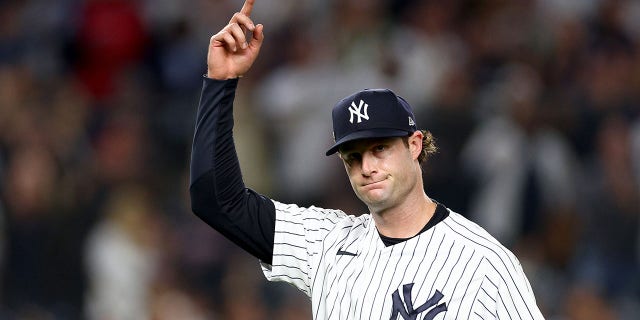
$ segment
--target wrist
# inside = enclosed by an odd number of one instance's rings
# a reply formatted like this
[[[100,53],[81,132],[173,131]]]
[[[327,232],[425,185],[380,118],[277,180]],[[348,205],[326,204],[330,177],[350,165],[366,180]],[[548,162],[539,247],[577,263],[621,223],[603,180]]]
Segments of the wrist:
[[[231,73],[224,72],[208,69],[206,74],[204,75],[208,78],[216,80],[225,80],[241,78],[243,77],[243,74]]]
[[[243,76],[231,76],[233,75],[227,76],[222,76],[209,73],[204,74],[204,77],[214,80],[219,80],[221,81],[235,79],[241,78]]]

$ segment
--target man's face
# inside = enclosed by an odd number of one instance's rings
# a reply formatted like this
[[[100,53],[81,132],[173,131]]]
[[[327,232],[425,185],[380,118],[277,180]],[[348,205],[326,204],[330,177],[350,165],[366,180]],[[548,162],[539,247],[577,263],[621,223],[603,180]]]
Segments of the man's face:
[[[368,206],[371,211],[379,212],[396,206],[401,203],[416,186],[421,173],[417,159],[422,143],[421,134],[413,134],[409,139],[409,147],[399,138],[375,138],[358,140],[347,143],[340,149],[340,156],[343,161],[353,189],[357,196]]]

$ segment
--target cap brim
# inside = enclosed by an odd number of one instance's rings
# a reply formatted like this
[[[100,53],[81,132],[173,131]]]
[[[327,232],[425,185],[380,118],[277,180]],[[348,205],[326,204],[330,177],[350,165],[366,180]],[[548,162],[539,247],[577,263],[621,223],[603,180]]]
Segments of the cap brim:
[[[411,132],[403,130],[395,129],[376,129],[374,130],[369,130],[357,131],[343,137],[337,141],[335,143],[326,153],[326,156],[329,156],[337,152],[340,146],[345,143],[352,141],[361,139],[374,138],[397,137],[408,136]]]

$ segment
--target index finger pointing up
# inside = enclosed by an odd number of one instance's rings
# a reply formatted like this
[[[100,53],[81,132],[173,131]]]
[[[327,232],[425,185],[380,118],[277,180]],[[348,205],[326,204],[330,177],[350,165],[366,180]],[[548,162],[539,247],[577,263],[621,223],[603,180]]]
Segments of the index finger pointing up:
[[[246,15],[246,16],[250,16],[255,0],[245,0],[244,4],[240,12]]]

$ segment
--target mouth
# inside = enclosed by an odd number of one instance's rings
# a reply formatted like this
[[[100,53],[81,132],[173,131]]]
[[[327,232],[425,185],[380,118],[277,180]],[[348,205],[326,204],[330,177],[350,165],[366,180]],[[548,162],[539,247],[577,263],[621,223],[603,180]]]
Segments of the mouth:
[[[365,188],[368,187],[374,187],[378,184],[386,180],[386,178],[380,180],[369,182],[362,184],[361,186]]]

